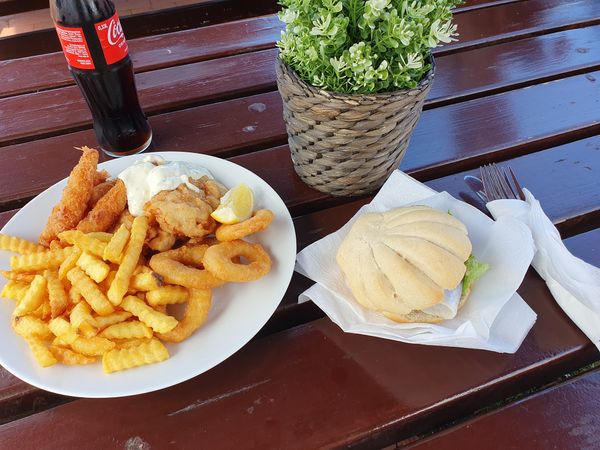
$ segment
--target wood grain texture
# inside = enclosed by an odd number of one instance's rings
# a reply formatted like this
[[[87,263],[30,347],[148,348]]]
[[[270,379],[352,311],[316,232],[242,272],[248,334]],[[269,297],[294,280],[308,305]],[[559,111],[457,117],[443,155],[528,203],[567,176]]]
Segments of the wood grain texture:
[[[585,173],[589,170],[582,167],[592,163],[589,159],[598,153],[600,143],[599,138],[592,138],[582,142],[578,147],[573,144],[509,161],[510,165],[515,169],[523,185],[532,189],[552,219],[557,220],[552,211],[560,211],[559,205],[555,205],[553,201],[555,197],[554,184],[543,183],[544,179],[553,179],[561,190],[561,205],[578,205],[580,214],[585,215],[593,204],[598,209],[597,195],[588,199],[590,192],[600,192],[597,186],[598,179]],[[335,230],[345,223],[365,201],[363,200],[301,217],[295,219],[299,249]],[[289,327],[294,324],[303,323],[317,318],[322,313],[312,304],[297,305],[296,300],[299,294],[310,286],[311,282],[296,273],[292,282],[277,312],[261,332],[263,336]],[[593,264],[600,263],[600,229],[566,240],[567,244],[575,254],[580,255]],[[27,389],[17,380],[7,375],[4,387],[0,383],[0,403],[6,411],[15,411],[14,399],[7,394],[5,399],[2,394],[3,391],[10,392],[17,389],[33,398],[44,398],[48,406],[62,401],[59,396],[38,394],[34,388]],[[446,190],[458,198],[464,190],[463,174],[427,183],[430,187]],[[520,292],[528,300],[546,289],[538,277],[530,273]],[[554,324],[549,326],[548,333],[563,333],[561,327]],[[11,211],[0,215],[1,226],[15,211]],[[542,308],[546,308],[553,303],[547,299],[539,302]],[[578,154],[579,160],[560,159]],[[599,162],[597,158],[592,171],[599,171]],[[571,178],[562,173],[570,171],[574,172]],[[578,214],[575,207],[570,211],[574,215]],[[539,313],[539,305],[533,308]],[[573,163],[577,167],[571,171]]]
[[[281,23],[275,15],[259,17],[161,35],[128,40],[129,50],[136,74],[165,67],[174,66],[273,47],[280,34]],[[62,52],[15,59],[0,61],[0,81],[1,79],[0,97],[4,97],[74,84]],[[44,77],[39,76],[39,67],[44,67]]]
[[[600,3],[594,0],[529,0],[524,2],[509,3],[489,8],[482,9],[456,16],[455,20],[460,34],[458,41],[444,46],[438,54],[444,54],[498,43],[537,35],[550,33],[566,29],[595,25],[600,23]],[[499,33],[492,31],[497,27],[503,31]]]
[[[474,418],[406,448],[422,450],[432,449],[439,450],[463,448],[485,448],[491,450],[527,448],[532,449],[565,448],[593,449],[598,447],[598,429],[600,429],[600,416],[598,415],[597,400],[600,395],[600,371],[596,370],[568,382],[549,389],[480,417]]]
[[[466,51],[436,58],[436,70],[435,79],[425,109],[430,108],[530,85],[552,80],[574,74],[600,69],[600,25],[568,30]]]
[[[597,68],[600,64],[600,26],[596,26],[485,48],[439,58],[436,78],[425,108],[429,109],[442,105],[529,85]],[[272,49],[142,73],[136,77],[141,102],[147,113],[153,114],[233,96],[275,89],[275,76],[274,69],[276,50]],[[0,99],[0,120],[0,140],[0,146],[20,141],[91,127],[91,115],[77,87],[69,86],[42,92]],[[561,51],[562,59],[556,59],[556,51]],[[503,70],[507,66],[514,67],[514,71]],[[8,80],[18,75],[7,75]],[[283,132],[281,126],[279,140]]]
[[[537,71],[548,77],[557,72],[557,68],[567,71],[583,67],[591,67],[597,63],[597,28],[587,27],[572,35],[560,33],[548,39],[517,41],[514,46],[494,46],[482,52],[462,52],[459,59],[438,59],[436,85],[445,85],[440,76],[450,77],[450,70],[456,70],[457,76],[453,76],[450,81],[461,82],[473,90],[473,77],[479,78],[478,84],[485,84],[491,80],[504,81],[515,79],[522,82],[536,76]],[[199,61],[216,57],[273,47],[284,26],[275,15],[265,16],[157,36],[152,36],[129,40],[130,52],[137,73],[159,68]],[[0,61],[0,77],[3,81],[0,97],[8,96],[74,84],[66,66],[62,52],[4,61]],[[463,26],[470,28],[475,25],[468,20],[477,18],[462,13]],[[502,69],[507,63],[516,69],[516,75]],[[37,71],[39,67],[46,67],[45,77],[39,77]],[[494,33],[502,35],[503,27],[497,24]],[[445,46],[434,50],[434,54],[444,54]],[[462,35],[462,42],[467,42],[468,38]],[[560,49],[561,59],[555,56]],[[430,99],[435,99],[437,94],[432,93]],[[485,64],[489,59],[494,64]],[[526,27],[528,23],[524,22],[520,25]]]
[[[581,75],[423,112],[413,136],[401,168],[423,180],[444,176],[457,171],[476,167],[486,162],[531,152],[597,133],[600,128],[600,118],[597,113],[600,100],[597,88],[599,73]],[[225,156],[270,144],[285,142],[286,136],[281,116],[281,105],[277,92],[151,117],[155,137],[155,149],[192,151]],[[20,175],[0,179],[0,208],[8,209],[16,206],[67,175],[76,157],[72,146],[95,145],[95,139],[91,130],[0,148],[0,173]],[[316,201],[333,201],[327,205],[340,203],[305,186],[296,176],[286,146],[241,156],[236,161],[272,179],[296,214],[311,210],[310,204]],[[47,159],[46,165],[30,164],[42,157]]]
[[[87,448],[122,447],[136,439],[154,448],[162,448],[170,444],[184,449],[200,442],[208,448],[307,448],[366,445],[381,446],[437,426],[452,417],[459,417],[498,400],[551,380],[557,376],[596,359],[597,352],[580,332],[572,326],[552,300],[541,279],[529,273],[520,292],[538,314],[538,320],[518,352],[512,355],[464,349],[418,346],[344,333],[326,318],[252,342],[225,362],[197,378],[162,391],[123,399],[79,400],[0,426],[0,439],[8,445],[16,445],[25,431],[34,428],[39,431],[28,438],[33,447],[44,444],[46,448],[69,448],[80,439],[80,430],[85,427]],[[588,246],[598,248],[599,235],[588,235]],[[55,438],[48,442],[49,426]]]
[[[195,28],[272,13],[278,10],[277,2],[273,0],[264,0],[249,2],[245,0],[209,0],[200,1],[193,5],[180,6],[122,17],[121,21],[127,39],[134,39],[139,37],[156,35]],[[7,37],[0,39],[0,60],[7,60],[60,51],[61,47],[53,29],[46,29]]]
[[[213,101],[222,100],[269,90],[275,85],[275,75],[272,64],[277,50],[271,49],[248,54],[237,55],[142,73],[136,76],[136,81],[140,102],[145,112],[149,115]],[[90,127],[91,123],[91,114],[76,85],[62,88],[14,97],[0,99],[0,142],[8,143],[22,140],[27,137],[42,137]]]
[[[47,0],[0,0],[0,16],[5,16],[18,13],[40,9],[47,8],[48,4]]]

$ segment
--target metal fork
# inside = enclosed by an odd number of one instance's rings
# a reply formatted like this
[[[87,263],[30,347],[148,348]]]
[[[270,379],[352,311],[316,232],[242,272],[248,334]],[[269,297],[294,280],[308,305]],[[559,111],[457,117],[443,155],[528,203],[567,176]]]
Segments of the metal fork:
[[[525,196],[521,187],[518,182],[514,173],[509,166],[508,170],[493,163],[480,167],[481,178],[486,196],[489,201],[500,199],[518,199],[525,200]]]

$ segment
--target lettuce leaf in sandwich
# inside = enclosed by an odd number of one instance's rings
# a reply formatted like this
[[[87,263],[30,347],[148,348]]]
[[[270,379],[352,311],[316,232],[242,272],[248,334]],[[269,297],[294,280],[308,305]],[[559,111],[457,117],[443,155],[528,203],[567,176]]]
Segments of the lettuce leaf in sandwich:
[[[489,269],[489,264],[480,262],[472,253],[465,263],[466,267],[466,271],[465,275],[463,279],[462,292],[462,296],[466,295],[469,291],[472,285],[486,273]]]

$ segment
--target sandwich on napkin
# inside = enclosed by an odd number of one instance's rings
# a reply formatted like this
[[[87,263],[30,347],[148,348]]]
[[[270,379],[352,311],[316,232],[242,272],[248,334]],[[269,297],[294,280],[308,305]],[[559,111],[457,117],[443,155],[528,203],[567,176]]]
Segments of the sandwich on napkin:
[[[425,206],[411,206],[380,213],[365,213],[358,218],[338,249],[337,261],[356,300],[367,309],[378,311],[396,322],[413,322],[434,323],[450,318],[440,313],[439,306],[454,296],[459,309],[470,295],[472,284],[487,271],[489,265],[478,262],[472,254],[472,246],[466,226],[450,214]]]

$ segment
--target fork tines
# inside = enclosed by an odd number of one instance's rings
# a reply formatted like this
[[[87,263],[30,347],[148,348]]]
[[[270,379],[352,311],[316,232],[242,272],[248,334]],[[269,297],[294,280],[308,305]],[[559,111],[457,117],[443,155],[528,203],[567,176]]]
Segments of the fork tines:
[[[509,166],[508,171],[494,163],[491,164],[480,167],[481,178],[488,201],[500,199],[519,199],[524,200],[525,196],[518,182],[514,173]]]

